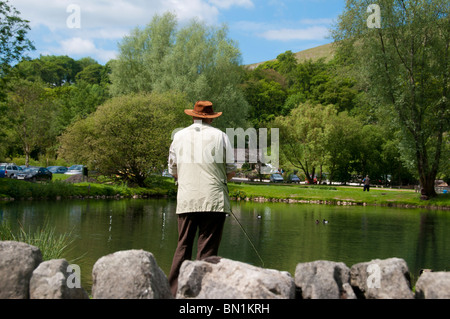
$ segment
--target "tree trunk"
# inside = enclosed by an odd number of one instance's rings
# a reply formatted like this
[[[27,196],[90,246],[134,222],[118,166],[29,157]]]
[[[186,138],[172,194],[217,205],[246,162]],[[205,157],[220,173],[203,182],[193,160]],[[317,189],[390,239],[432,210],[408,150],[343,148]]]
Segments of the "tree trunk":
[[[414,136],[416,149],[417,167],[418,170],[421,189],[421,199],[424,200],[437,196],[435,189],[435,180],[437,173],[437,168],[439,163],[441,146],[442,146],[442,133],[439,133],[440,137],[436,146],[437,150],[436,151],[435,157],[432,164],[430,161],[429,156],[424,142],[420,138],[420,136],[416,135]]]
[[[30,153],[30,148],[27,144],[25,147],[25,163],[26,167],[29,167],[29,162],[30,155],[31,151]]]
[[[435,176],[430,176],[434,174],[432,174],[424,175],[426,174],[421,175],[420,181],[421,189],[421,195],[420,199],[423,200],[427,200],[433,197],[434,197],[438,196],[435,190]]]

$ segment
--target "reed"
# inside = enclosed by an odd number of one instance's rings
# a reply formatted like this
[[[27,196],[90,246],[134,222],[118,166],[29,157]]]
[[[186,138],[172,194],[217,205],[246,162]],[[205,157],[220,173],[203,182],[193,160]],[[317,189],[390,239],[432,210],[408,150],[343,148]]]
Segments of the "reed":
[[[26,230],[19,222],[19,227],[17,231],[13,231],[11,225],[4,221],[5,222],[0,223],[0,240],[7,241],[5,240],[23,242],[38,247],[41,251],[43,260],[57,259],[64,258],[65,253],[68,251],[70,245],[74,242],[74,238],[72,235],[72,231],[62,234],[57,234],[54,227],[51,227],[48,222],[45,222],[43,226],[38,226],[36,230],[32,231],[31,229]]]

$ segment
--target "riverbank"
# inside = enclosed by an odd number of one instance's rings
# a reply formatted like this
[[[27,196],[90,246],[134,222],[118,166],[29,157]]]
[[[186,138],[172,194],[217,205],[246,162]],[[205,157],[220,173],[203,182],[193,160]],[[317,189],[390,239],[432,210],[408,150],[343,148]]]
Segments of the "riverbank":
[[[440,194],[435,198],[425,201],[420,199],[419,193],[406,189],[373,188],[368,192],[364,192],[362,187],[342,186],[308,185],[262,184],[228,183],[229,193],[232,200],[241,200],[263,202],[306,203],[313,204],[348,205],[366,205],[413,208],[441,209],[450,210],[450,194]],[[172,179],[153,175],[146,183],[146,187],[130,187],[124,184],[89,182],[70,183],[60,178],[49,183],[32,183],[24,181],[14,180],[4,178],[0,179],[0,199],[5,201],[18,200],[52,200],[90,198],[96,199],[117,198],[176,198],[177,187]]]
[[[420,199],[420,195],[413,190],[405,189],[377,188],[371,188],[369,192],[364,192],[362,187],[347,186],[297,185],[275,184],[249,184],[229,183],[230,197],[235,200],[242,200],[262,202],[306,203],[313,204],[350,205],[365,205],[413,208],[441,209],[450,210],[450,194],[440,194],[435,198],[425,201]]]
[[[110,181],[101,183],[92,179],[88,182],[72,182],[68,179],[59,178],[50,182],[34,183],[26,181],[4,178],[0,178],[0,200],[8,201],[15,200],[52,200],[69,199],[92,198],[100,199],[111,198],[147,198],[170,197],[176,196],[176,187],[172,179],[156,176],[151,176],[146,183],[146,187],[130,187],[124,184],[116,184]]]

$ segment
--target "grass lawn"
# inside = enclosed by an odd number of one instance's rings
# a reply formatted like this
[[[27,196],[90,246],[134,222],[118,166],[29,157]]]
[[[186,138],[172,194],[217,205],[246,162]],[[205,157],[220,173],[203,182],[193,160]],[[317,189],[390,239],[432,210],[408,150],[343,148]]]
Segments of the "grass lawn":
[[[0,178],[0,199],[4,198],[7,199],[11,198],[19,200],[24,199],[49,199],[81,197],[100,196],[116,197],[114,196],[127,197],[141,196],[150,197],[163,197],[167,196],[172,197],[176,194],[176,187],[172,179],[158,176],[149,177],[147,187],[129,187],[124,184],[83,182],[79,183],[68,183],[64,181],[71,176],[62,174],[54,174],[53,178],[51,182],[37,182],[35,183],[27,181],[4,178]]]
[[[426,207],[443,207],[450,208],[450,194],[439,194],[436,198],[425,201],[421,201],[418,194],[412,190],[381,188],[371,188],[369,192],[363,192],[363,187],[314,185],[261,184],[228,183],[230,197],[251,198],[261,197],[269,199],[288,199],[314,201],[321,200],[337,204],[338,201],[372,205],[406,205]],[[0,198],[6,198],[25,199],[29,198],[42,199],[69,198],[75,196],[121,196],[128,197],[137,196],[156,197],[167,196],[172,197],[176,196],[176,187],[172,179],[155,176],[150,177],[146,187],[130,187],[113,183],[87,183],[89,182],[70,184],[63,181],[70,176],[62,174],[55,174],[52,183],[33,183],[3,178],[0,179]]]
[[[317,186],[295,185],[271,184],[268,185],[229,183],[230,196],[233,197],[240,194],[241,196],[250,198],[259,197],[282,199],[311,200],[319,200],[336,202],[339,201],[383,205],[399,204],[402,205],[427,206],[445,206],[450,207],[450,194],[440,194],[437,198],[426,201],[420,200],[419,195],[412,190],[381,188],[376,188],[372,187],[369,192],[363,192],[363,187],[339,186]]]

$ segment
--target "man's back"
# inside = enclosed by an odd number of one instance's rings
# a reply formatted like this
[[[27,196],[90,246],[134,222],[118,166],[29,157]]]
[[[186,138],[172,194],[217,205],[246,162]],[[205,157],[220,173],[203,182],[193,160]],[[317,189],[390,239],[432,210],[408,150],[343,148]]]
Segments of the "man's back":
[[[194,124],[176,133],[170,150],[169,165],[169,173],[177,175],[178,181],[177,213],[198,212],[230,212],[230,206],[227,187],[227,172],[235,168],[233,161],[229,161],[228,165],[226,155],[233,154],[228,138],[223,132],[211,126],[200,121],[196,121]]]

